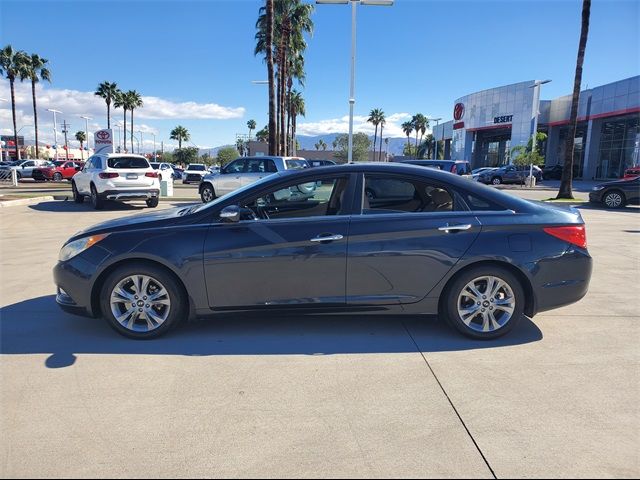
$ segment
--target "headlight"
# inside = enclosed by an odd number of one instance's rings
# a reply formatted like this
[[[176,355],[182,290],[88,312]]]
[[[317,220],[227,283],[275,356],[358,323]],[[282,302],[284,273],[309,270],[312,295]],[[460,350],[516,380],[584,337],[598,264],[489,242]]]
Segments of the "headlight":
[[[593,191],[599,191],[605,188],[605,187],[601,185],[597,185],[592,188]]]
[[[74,257],[83,251],[87,249],[106,238],[109,234],[100,234],[82,238],[71,242],[65,245],[61,250],[59,254],[59,261],[66,261]]]

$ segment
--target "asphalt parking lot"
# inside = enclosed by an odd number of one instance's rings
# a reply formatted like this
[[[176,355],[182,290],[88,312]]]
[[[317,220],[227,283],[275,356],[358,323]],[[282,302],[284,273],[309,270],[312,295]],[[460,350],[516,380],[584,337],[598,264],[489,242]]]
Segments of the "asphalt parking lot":
[[[60,311],[55,304],[51,271],[63,241],[80,229],[104,220],[147,211],[126,205],[95,213],[88,204],[53,201],[1,209],[0,327],[1,357],[0,419],[1,477],[12,477],[364,477],[638,477],[640,473],[640,331],[637,301],[640,290],[640,208],[611,211],[582,207],[594,269],[590,291],[580,303],[523,320],[518,329],[504,339],[481,343],[463,338],[434,318],[354,316],[302,317],[223,316],[218,320],[185,324],[161,339],[139,343],[118,336],[102,321],[71,316]],[[550,192],[516,193],[546,199]]]

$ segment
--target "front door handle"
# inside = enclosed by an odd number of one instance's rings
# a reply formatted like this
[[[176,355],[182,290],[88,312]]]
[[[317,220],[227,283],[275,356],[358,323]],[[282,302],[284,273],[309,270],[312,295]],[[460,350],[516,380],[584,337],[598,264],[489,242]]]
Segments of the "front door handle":
[[[332,235],[320,236],[310,239],[311,242],[326,242],[331,241],[340,240],[344,238],[343,235],[337,234]]]
[[[458,231],[463,231],[468,230],[473,226],[470,224],[459,224],[457,225],[446,225],[438,228],[439,231],[444,231],[448,233]]]

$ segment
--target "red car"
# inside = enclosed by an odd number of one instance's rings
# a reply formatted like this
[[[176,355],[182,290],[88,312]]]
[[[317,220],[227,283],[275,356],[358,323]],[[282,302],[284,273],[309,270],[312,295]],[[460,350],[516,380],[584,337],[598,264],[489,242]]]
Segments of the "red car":
[[[51,162],[51,166],[35,169],[33,171],[32,175],[34,180],[46,180],[61,181],[64,179],[70,180],[83,166],[85,162],[63,161],[58,161],[54,162]]]
[[[639,176],[640,176],[640,166],[635,166],[637,167],[632,167],[625,170],[623,178],[626,179],[635,178]]]

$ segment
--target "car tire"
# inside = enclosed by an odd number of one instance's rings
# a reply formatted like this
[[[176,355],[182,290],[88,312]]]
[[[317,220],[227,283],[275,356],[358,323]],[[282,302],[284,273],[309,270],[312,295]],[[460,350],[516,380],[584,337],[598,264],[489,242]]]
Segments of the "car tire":
[[[207,184],[202,187],[201,194],[201,198],[203,203],[208,203],[214,200],[216,197],[214,189],[210,184]]]
[[[53,181],[58,182],[62,181],[63,179],[63,177],[61,173],[57,172],[53,174]]]
[[[73,199],[75,203],[79,203],[80,204],[84,202],[84,195],[80,194],[75,183],[75,182],[72,181],[72,189]]]
[[[517,277],[507,269],[497,266],[486,265],[464,271],[449,285],[443,295],[441,306],[446,322],[466,336],[474,339],[489,340],[503,336],[512,330],[518,323],[523,315],[525,300],[524,290]],[[500,281],[492,284],[496,287],[492,296],[486,289],[490,288],[490,281]],[[468,287],[472,284],[479,295],[475,295]]]
[[[494,185],[500,185],[502,183],[502,179],[499,177],[493,177],[491,180],[491,184]]]
[[[602,198],[602,202],[607,208],[614,209],[623,208],[626,204],[626,199],[623,192],[616,190],[611,190],[605,194]]]
[[[146,203],[147,207],[151,208],[155,208],[158,206],[159,202],[159,198],[157,197],[153,197],[151,198],[146,200]]]
[[[119,333],[129,338],[141,340],[155,338],[164,334],[179,323],[181,319],[187,316],[187,303],[184,291],[178,280],[164,268],[150,264],[133,262],[119,267],[107,277],[100,291],[100,304],[102,316],[106,319],[110,326]],[[151,298],[160,293],[155,303]],[[128,311],[132,313],[128,316],[122,317]]]
[[[100,196],[97,191],[96,187],[92,184],[91,187],[91,197],[90,195],[92,205],[95,210],[101,210],[104,206],[104,201]]]

